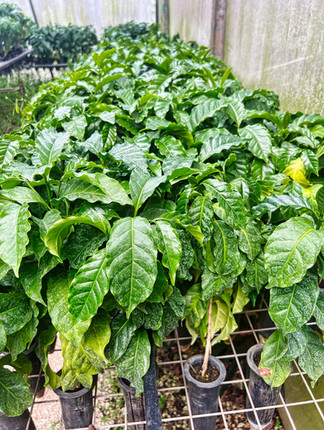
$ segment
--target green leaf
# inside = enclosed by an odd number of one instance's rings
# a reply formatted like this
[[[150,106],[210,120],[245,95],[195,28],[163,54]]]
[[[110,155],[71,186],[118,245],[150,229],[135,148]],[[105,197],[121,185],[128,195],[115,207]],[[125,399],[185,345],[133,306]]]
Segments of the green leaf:
[[[2,196],[2,198],[18,202],[19,203],[39,203],[45,206],[47,206],[46,202],[42,199],[42,198],[35,190],[25,187],[16,186],[16,187],[8,189],[2,189],[0,192],[0,199]]]
[[[299,283],[287,288],[272,288],[270,292],[270,299],[269,314],[271,318],[279,328],[281,328],[284,334],[291,333],[298,330],[310,319],[314,312],[315,307],[319,292],[317,277],[316,273],[308,272],[303,279]]]
[[[83,264],[75,276],[71,284],[69,296],[69,310],[76,320],[80,322],[86,321],[95,315],[109,289],[108,279],[106,271],[107,255],[105,247],[104,249],[98,251]]]
[[[213,296],[221,294],[226,288],[231,288],[236,278],[236,277],[231,274],[227,275],[217,275],[209,270],[205,268],[201,275],[202,299],[202,300],[206,301],[213,297]]]
[[[29,221],[30,213],[27,204],[20,205],[13,203],[4,206],[0,212],[0,258],[13,269],[14,272],[17,278],[21,261],[25,253],[27,244],[29,243],[28,233],[31,227]]]
[[[175,229],[168,222],[162,221],[157,221],[156,224],[158,228],[159,236],[159,250],[162,254],[162,262],[163,266],[169,269],[169,273],[171,284],[175,285],[176,273],[179,267],[182,251],[181,243],[179,239],[178,235]]]
[[[127,318],[137,305],[149,297],[153,289],[157,274],[157,251],[150,224],[144,219],[139,217],[133,218],[127,217],[116,222],[111,232],[110,238],[107,244],[107,268],[110,286],[111,291],[119,304],[126,308]]]
[[[320,291],[318,297],[315,307],[314,314],[318,327],[322,330],[324,330],[324,292],[322,291]]]
[[[190,116],[190,120],[191,130],[194,131],[198,126],[200,124],[206,119],[215,115],[215,113],[224,107],[228,104],[226,101],[213,99],[209,99],[204,102],[194,107],[191,112]]]
[[[0,167],[5,166],[10,164],[14,158],[19,148],[19,141],[15,136],[5,135],[0,140]]]
[[[116,316],[112,321],[111,326],[111,338],[105,351],[106,357],[108,361],[108,366],[113,365],[126,351],[133,335],[136,329],[136,327],[133,322],[131,318],[127,319],[123,313]]]
[[[157,330],[161,327],[162,323],[163,311],[163,306],[159,303],[146,303],[145,310],[144,319],[144,323],[143,327],[147,330]]]
[[[12,293],[0,293],[0,321],[3,325],[8,336],[20,330],[32,317],[33,313],[26,296],[22,293],[10,292]]]
[[[255,124],[253,125],[249,125],[243,128],[239,131],[240,136],[244,138],[249,140],[248,147],[249,151],[256,157],[263,160],[267,163],[269,159],[269,155],[272,153],[272,149],[271,136],[268,130],[263,126],[259,124]]]
[[[317,157],[312,150],[307,149],[302,152],[302,154],[301,158],[306,169],[306,173],[309,174],[313,173],[318,176],[319,172],[319,161]]]
[[[112,202],[118,203],[122,205],[129,204],[131,205],[132,203],[127,194],[119,182],[103,173],[95,173],[93,174],[85,172],[77,173],[73,172],[72,174],[76,177],[65,183],[61,190],[59,197],[60,199],[65,198],[72,201],[79,199],[84,199],[91,203],[98,201],[108,204]]]
[[[0,322],[0,352],[1,354],[4,350],[6,346],[7,341],[7,337],[4,325],[3,324],[1,320]]]
[[[136,144],[132,144],[125,142],[126,143],[118,144],[114,145],[113,148],[108,153],[117,161],[121,161],[132,169],[137,168],[144,170],[148,167],[145,154],[143,150],[139,148]]]
[[[62,250],[62,260],[68,259],[70,263],[70,267],[75,269],[79,269],[84,262],[85,262],[86,258],[95,253],[102,244],[108,237],[100,230],[90,225],[82,224],[77,226],[74,232],[70,234],[67,241],[64,246]]]
[[[237,225],[244,226],[246,223],[246,210],[244,206],[244,202],[242,197],[236,190],[232,190],[229,184],[223,182],[216,179],[209,179],[203,182],[206,188],[217,201],[221,208],[225,210],[226,215],[234,221]]]
[[[238,271],[238,267],[240,263],[240,255],[238,247],[238,241],[236,236],[232,228],[222,221],[218,220],[214,220],[214,245],[213,249],[214,261],[214,267],[217,274],[225,275],[231,273],[235,273]]]
[[[259,216],[267,212],[271,213],[280,208],[286,208],[301,209],[306,208],[314,212],[314,207],[309,201],[309,200],[302,196],[295,196],[291,194],[289,195],[283,194],[281,195],[274,195],[267,197],[265,197],[259,205],[253,207],[252,210],[255,215]]]
[[[48,311],[53,325],[59,333],[63,334],[68,339],[73,339],[77,342],[80,342],[83,335],[87,330],[91,322],[91,320],[82,323],[76,324],[73,315],[68,311],[69,306],[68,302],[69,290],[69,284],[68,279],[65,273],[57,273],[49,278],[47,285],[47,299]]]
[[[245,141],[238,136],[232,135],[219,135],[215,137],[210,139],[203,143],[201,148],[199,157],[201,162],[204,162],[211,157],[219,154],[234,147],[242,146],[240,145]]]
[[[207,196],[197,196],[190,207],[189,213],[191,217],[192,223],[195,226],[199,226],[201,230],[205,237],[209,237],[210,236],[213,224],[214,213],[211,201]]]
[[[73,225],[76,224],[85,224],[90,225],[97,228],[107,235],[109,230],[109,223],[102,214],[98,213],[91,216],[71,216],[67,218],[58,220],[51,225],[46,234],[45,239],[45,244],[50,252],[54,255],[60,257],[61,250],[64,240],[69,234]]]
[[[61,378],[60,382],[63,392],[68,390],[73,391],[81,385],[89,389],[93,383],[93,375],[97,374],[100,371],[102,371],[102,367],[95,367],[87,357],[84,349],[81,344],[76,344],[72,341],[65,339],[65,337],[60,334],[61,343],[62,347],[63,363]]]
[[[243,292],[242,287],[240,282],[239,281],[235,296],[233,304],[233,308],[232,310],[233,314],[242,312],[244,308],[244,307],[250,300],[248,296]]]
[[[41,131],[37,137],[35,143],[35,148],[40,160],[42,165],[52,165],[57,158],[61,155],[64,145],[69,142],[69,133],[63,132],[58,132],[53,128],[49,128]]]
[[[104,150],[103,141],[101,134],[97,131],[95,131],[95,132],[91,134],[91,136],[82,143],[82,148],[83,146],[86,150],[86,151],[90,152],[95,155],[97,155]]]
[[[168,299],[168,302],[171,308],[177,317],[182,318],[183,318],[184,314],[184,310],[186,302],[180,291],[177,287],[174,287],[172,293]]]
[[[86,354],[88,358],[95,366],[99,367],[103,364],[101,363],[106,360],[105,353],[105,348],[109,341],[111,336],[110,321],[110,316],[103,311],[99,311],[97,315],[93,319],[89,328],[84,335],[82,341],[82,345]]]
[[[322,233],[314,229],[313,221],[307,218],[301,216],[292,218],[278,226],[270,236],[265,247],[265,266],[269,276],[269,287],[273,287],[278,286],[282,288],[288,287],[302,280],[308,269],[315,264],[316,258],[321,249],[323,241]]]
[[[132,172],[129,183],[130,191],[133,203],[134,203],[134,211],[135,217],[139,209],[142,205],[154,192],[157,187],[166,180],[166,176],[160,176],[152,177],[145,171],[136,167]]]
[[[86,127],[87,127],[87,121],[85,117],[86,116],[80,115],[66,122],[63,122],[62,125],[65,131],[70,135],[74,137],[79,140],[83,140]]]
[[[60,262],[57,258],[47,253],[41,260],[38,266],[38,262],[32,261],[27,260],[22,263],[20,271],[21,281],[27,296],[45,306],[41,293],[42,285],[42,278],[55,267]]]
[[[18,416],[22,414],[28,407],[32,405],[33,397],[30,391],[28,386],[21,375],[16,374],[16,373],[4,368],[0,368],[0,396],[1,400],[0,405],[0,412],[8,416]]]
[[[48,361],[48,355],[49,357],[48,351],[50,346],[52,345],[56,338],[56,329],[51,325],[50,325],[44,329],[43,326],[40,331],[38,337],[38,344],[36,350],[37,357],[40,359],[42,365],[42,369],[45,375],[45,386],[55,389],[60,385],[60,378],[51,368]]]
[[[140,329],[135,334],[130,343],[126,352],[116,363],[116,368],[118,376],[128,379],[130,382],[131,386],[135,387],[137,396],[143,391],[143,378],[149,368],[151,347],[146,330]]]
[[[158,271],[156,280],[154,285],[153,290],[149,297],[147,298],[147,302],[158,303],[164,302],[164,293],[168,290],[169,286],[168,280],[161,263],[157,260],[157,267]]]
[[[281,360],[284,361],[291,361],[297,359],[304,351],[308,341],[308,327],[304,325],[301,329],[293,333],[290,333],[286,336],[288,340],[288,349],[286,353],[284,355]]]
[[[241,101],[237,100],[233,100],[227,103],[226,112],[230,117],[236,124],[238,129],[239,128],[241,123],[245,117],[246,111],[244,105]]]
[[[299,358],[298,363],[302,370],[306,372],[311,379],[313,388],[318,378],[323,375],[324,369],[324,346],[322,342],[315,332],[309,328],[308,331],[308,342],[305,349],[303,353]]]
[[[11,335],[7,336],[7,344],[6,346],[10,354],[13,361],[17,360],[18,355],[22,353],[31,343],[35,337],[37,333],[37,327],[39,322],[37,317],[38,313],[38,309],[35,304],[34,307],[37,311],[36,313],[34,308],[34,314],[30,320],[18,331]]]
[[[277,387],[281,386],[289,375],[291,371],[291,367],[289,362],[283,360],[284,356],[288,350],[288,339],[282,335],[281,330],[276,330],[269,338],[266,342],[263,351],[261,355],[261,360],[259,364],[260,373],[264,380],[272,387]]]
[[[259,292],[264,285],[268,282],[268,275],[265,269],[264,262],[264,256],[263,252],[259,252],[261,253],[252,261],[247,261],[246,272],[246,281],[251,287],[255,289]]]
[[[239,239],[238,243],[240,250],[244,252],[252,262],[261,251],[261,245],[263,241],[260,231],[256,223],[249,221],[245,227],[241,227],[239,231]]]

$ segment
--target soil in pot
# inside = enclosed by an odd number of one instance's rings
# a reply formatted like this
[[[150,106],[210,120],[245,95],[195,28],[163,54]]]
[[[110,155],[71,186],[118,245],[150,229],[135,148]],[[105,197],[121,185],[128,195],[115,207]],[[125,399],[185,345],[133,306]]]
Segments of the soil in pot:
[[[226,375],[226,370],[224,364],[218,359],[212,356],[209,358],[208,369],[206,376],[202,377],[201,370],[204,357],[201,355],[196,355],[187,360],[184,367],[184,372],[188,387],[188,391],[191,410],[193,415],[207,414],[216,413],[218,410],[218,398],[220,386],[224,380]],[[195,418],[194,421],[195,430],[214,430],[216,425],[217,416],[206,416],[208,417]]]
[[[258,368],[264,344],[257,344],[249,349],[247,355],[247,362],[250,369],[249,392],[255,408],[263,407],[266,409],[256,412],[261,425],[265,430],[271,423],[274,412],[273,408],[269,409],[268,407],[276,404],[281,390],[281,386],[273,388],[266,383],[261,376]],[[252,428],[259,428],[256,418],[255,413],[252,411],[246,413],[248,419]],[[247,395],[246,402],[246,407],[251,408],[250,398]]]
[[[17,417],[8,417],[5,415],[0,413],[0,430],[26,430],[28,421],[30,416],[28,409],[23,413],[23,414]],[[28,430],[36,430],[36,428],[32,419],[30,419],[29,423]]]

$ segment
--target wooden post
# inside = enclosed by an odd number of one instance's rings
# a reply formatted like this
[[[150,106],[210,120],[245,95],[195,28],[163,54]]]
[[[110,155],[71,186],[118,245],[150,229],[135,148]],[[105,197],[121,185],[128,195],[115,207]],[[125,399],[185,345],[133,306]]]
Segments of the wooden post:
[[[226,18],[227,4],[227,0],[214,0],[213,9],[212,32],[211,41],[212,53],[221,60],[225,59],[224,58],[225,37],[226,27]]]
[[[157,0],[156,6],[157,5],[156,11],[157,9],[157,22],[160,26],[162,31],[168,34],[169,34],[169,0]]]

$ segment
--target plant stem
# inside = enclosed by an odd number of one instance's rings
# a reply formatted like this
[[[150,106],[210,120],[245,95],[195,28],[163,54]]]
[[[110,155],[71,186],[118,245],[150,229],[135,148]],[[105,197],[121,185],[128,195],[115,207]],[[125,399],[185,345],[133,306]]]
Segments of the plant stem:
[[[209,357],[211,353],[211,328],[212,308],[212,301],[213,303],[212,297],[209,302],[208,313],[208,321],[207,332],[206,343],[204,359],[202,369],[202,376],[204,377],[207,371],[208,365]]]

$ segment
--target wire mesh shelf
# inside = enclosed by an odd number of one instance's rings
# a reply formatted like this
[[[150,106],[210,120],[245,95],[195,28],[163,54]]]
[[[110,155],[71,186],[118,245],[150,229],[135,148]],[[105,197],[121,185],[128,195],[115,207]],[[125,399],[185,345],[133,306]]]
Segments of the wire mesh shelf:
[[[248,412],[253,412],[258,429],[262,429],[257,412],[266,409],[255,407],[249,393],[248,386],[249,381],[246,358],[248,349],[255,344],[261,342],[263,337],[268,337],[276,328],[268,317],[267,304],[263,298],[263,306],[257,309],[246,310],[238,315],[240,329],[231,334],[228,342],[216,345],[213,350],[213,354],[223,361],[227,369],[227,376],[221,387],[218,412],[210,415],[217,415],[217,421],[216,430],[247,429],[251,428],[245,415]],[[194,429],[194,423],[193,419],[198,416],[192,415],[184,375],[184,364],[187,358],[197,353],[203,353],[203,346],[198,344],[190,346],[191,339],[182,327],[178,327],[168,338],[164,340],[162,348],[157,348],[157,362],[159,367],[158,388],[163,427],[165,429]],[[137,430],[146,422],[128,422],[123,400],[123,395],[118,386],[115,370],[112,366],[99,376],[97,385],[93,393],[94,410],[93,425],[96,430],[120,429]],[[302,396],[299,400],[290,400],[285,386],[279,395],[278,404],[269,407],[277,410],[281,418],[276,426],[276,417],[268,429],[278,429],[301,430],[300,423],[294,421],[293,414],[294,408],[312,406],[312,418],[317,413],[318,428],[308,426],[307,430],[319,430],[324,429],[324,389],[319,395],[314,393],[307,376],[294,360],[291,373],[288,380],[299,385]],[[53,391],[47,389],[44,398],[35,397],[30,412],[37,430],[63,430],[64,426],[61,418],[59,400]],[[56,359],[61,360],[60,349],[54,351],[51,361]],[[284,415],[285,427],[280,427],[280,420]],[[249,396],[251,407],[246,407],[246,400]],[[173,405],[173,411],[167,406],[170,400]],[[307,324],[316,327],[316,323],[311,321]],[[32,375],[39,379],[40,375]],[[263,321],[262,328],[259,321]]]

